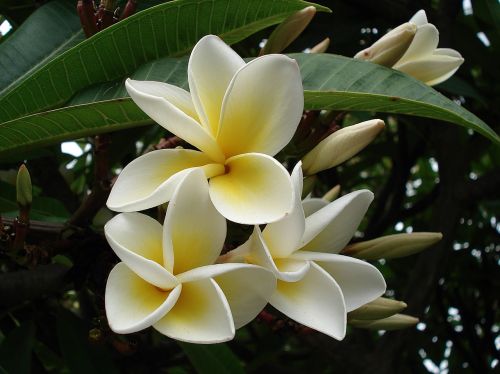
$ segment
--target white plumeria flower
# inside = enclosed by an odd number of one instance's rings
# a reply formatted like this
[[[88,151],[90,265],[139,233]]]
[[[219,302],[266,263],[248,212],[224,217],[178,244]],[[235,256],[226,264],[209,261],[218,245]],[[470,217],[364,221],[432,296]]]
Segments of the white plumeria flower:
[[[176,149],[158,150],[139,157],[124,168],[111,191],[107,204],[110,209],[117,211],[135,211],[153,207],[168,201],[183,175],[191,168],[201,168],[210,180],[210,197],[217,210],[227,219],[244,224],[259,224],[275,221],[285,216],[291,209],[293,192],[289,174],[283,166],[273,158],[291,139],[299,123],[303,109],[303,89],[297,62],[283,55],[267,55],[253,60],[247,64],[228,46],[216,36],[210,35],[201,39],[194,48],[189,59],[188,74],[190,93],[180,88],[161,82],[126,80],[126,87],[134,102],[155,121],[199,150]]]
[[[231,261],[245,261],[263,266],[272,271],[278,279],[277,289],[269,301],[271,305],[289,317],[302,324],[340,340],[345,336],[347,313],[377,298],[385,292],[386,286],[383,276],[375,267],[363,261],[338,254],[350,240],[373,198],[373,194],[366,190],[357,191],[344,196],[330,203],[322,199],[308,199],[302,202],[300,198],[302,190],[302,172],[300,162],[294,169],[292,176],[295,193],[295,205],[290,215],[280,221],[267,225],[263,231],[257,226],[247,242],[222,258]],[[305,211],[311,214],[306,216]]]
[[[455,50],[447,48],[437,48],[439,40],[439,32],[433,24],[428,23],[427,17],[424,10],[420,10],[411,18],[409,22],[400,26],[382,37],[384,43],[378,41],[370,47],[357,53],[354,57],[372,61],[371,57],[374,53],[370,48],[377,47],[377,55],[384,54],[379,50],[382,46],[391,52],[391,58],[383,61],[393,61],[396,56],[397,62],[386,65],[405,73],[431,86],[441,83],[451,77],[458,69],[464,60],[459,52]],[[400,30],[405,25],[405,30],[411,28],[411,25],[416,25],[416,30],[406,49],[398,49],[391,45],[393,35],[397,35],[393,31]],[[398,40],[403,47],[407,41],[402,36]],[[400,54],[400,58],[393,54],[397,50]]]
[[[105,294],[105,306],[109,324],[112,330],[118,333],[132,333],[152,326],[161,333],[177,340],[199,343],[215,343],[229,340],[234,337],[235,329],[249,322],[263,309],[276,286],[276,279],[271,272],[259,266],[244,264],[213,264],[220,254],[226,235],[226,221],[215,209],[208,195],[208,184],[202,170],[196,168],[186,175],[175,190],[166,214],[164,226],[148,216],[138,213],[123,213],[116,216],[105,225],[105,233],[109,244],[122,261],[113,268],[108,279]]]

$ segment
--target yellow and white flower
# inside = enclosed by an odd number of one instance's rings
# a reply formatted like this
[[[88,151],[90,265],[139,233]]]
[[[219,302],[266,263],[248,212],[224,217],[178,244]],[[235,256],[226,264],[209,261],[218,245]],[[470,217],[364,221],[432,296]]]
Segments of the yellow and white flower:
[[[439,40],[439,32],[435,26],[428,22],[425,10],[420,10],[411,18],[409,22],[399,26],[384,36],[371,46],[357,53],[355,57],[384,65],[403,72],[431,86],[441,83],[451,77],[458,69],[464,60],[458,51],[448,48],[437,48]]]
[[[148,216],[138,213],[123,213],[116,216],[105,225],[105,233],[109,244],[122,261],[114,267],[108,278],[105,295],[105,304],[108,321],[112,330],[118,333],[132,333],[152,326],[162,334],[178,340],[199,343],[215,343],[229,340],[234,337],[235,329],[251,321],[263,308],[276,286],[275,275],[259,266],[244,264],[213,264],[220,254],[226,235],[226,221],[215,209],[208,195],[208,183],[200,168],[188,172],[175,189],[167,211],[164,226]]]
[[[189,91],[161,82],[127,80],[126,87],[134,102],[155,121],[200,150],[176,149],[158,150],[139,157],[124,168],[111,191],[107,204],[110,209],[124,212],[140,210],[153,207],[168,201],[182,178],[191,168],[201,168],[210,181],[210,197],[217,210],[227,219],[244,224],[259,224],[275,221],[285,216],[291,208],[293,192],[289,174],[283,166],[272,157],[290,141],[297,127],[303,111],[303,92],[300,74],[297,63],[284,55],[268,55],[257,58],[247,64],[228,46],[216,36],[210,35],[201,39],[192,50],[188,66]]]
[[[375,267],[363,261],[338,254],[350,240],[373,198],[373,194],[366,190],[357,191],[344,196],[331,203],[318,199],[301,201],[302,183],[302,172],[300,162],[294,169],[292,176],[294,187],[294,210],[283,220],[269,224],[262,232],[257,225],[248,241],[222,258],[226,261],[241,261],[260,265],[272,271],[278,279],[277,289],[269,301],[271,305],[289,317],[300,323],[340,340],[346,335],[346,313],[355,309],[375,299],[384,293],[386,286],[383,276]]]

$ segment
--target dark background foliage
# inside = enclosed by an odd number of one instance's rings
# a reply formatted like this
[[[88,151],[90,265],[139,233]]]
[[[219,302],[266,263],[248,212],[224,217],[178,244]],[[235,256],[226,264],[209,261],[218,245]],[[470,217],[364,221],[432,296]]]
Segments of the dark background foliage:
[[[362,188],[371,188],[376,197],[361,228],[365,239],[398,232],[439,231],[443,233],[443,241],[421,254],[402,259],[378,262],[388,282],[387,296],[408,302],[406,313],[420,317],[420,322],[415,328],[394,332],[380,333],[350,328],[346,339],[340,342],[290,323],[270,308],[265,316],[239,331],[235,340],[227,345],[197,346],[176,343],[150,330],[124,336],[116,335],[108,329],[102,300],[106,278],[116,259],[99,230],[108,213],[102,211],[94,218],[104,199],[95,201],[90,212],[78,209],[87,190],[97,187],[99,175],[93,174],[97,157],[87,145],[102,146],[97,139],[80,139],[83,155],[76,157],[61,153],[59,147],[50,147],[33,155],[24,155],[36,189],[27,246],[21,258],[0,252],[0,373],[52,372],[57,373],[236,372],[242,371],[257,372],[425,373],[458,372],[486,373],[497,368],[500,358],[499,265],[500,258],[498,210],[500,185],[499,152],[489,140],[455,125],[428,119],[370,113],[349,113],[341,126],[379,116],[387,122],[386,130],[361,153],[336,169],[321,173],[315,192],[319,195],[338,183],[344,192]],[[440,46],[454,48],[464,56],[465,62],[453,78],[436,88],[464,106],[498,131],[500,120],[500,6],[497,0],[435,0],[317,1],[331,8],[334,14],[319,14],[303,34],[286,52],[300,51],[317,43],[327,36],[332,40],[328,52],[350,56],[385,33],[388,29],[406,21],[419,9],[426,9],[429,20],[440,29]],[[120,131],[106,138],[106,156],[113,171],[124,166],[144,150],[168,136],[157,126]],[[0,14],[10,20],[15,29],[41,2],[25,1],[0,1]],[[0,165],[1,208],[3,212],[15,210],[14,193],[8,182],[17,163]],[[256,55],[258,43],[272,31],[266,29],[234,47],[242,54]],[[3,217],[6,225],[12,222],[8,214]]]

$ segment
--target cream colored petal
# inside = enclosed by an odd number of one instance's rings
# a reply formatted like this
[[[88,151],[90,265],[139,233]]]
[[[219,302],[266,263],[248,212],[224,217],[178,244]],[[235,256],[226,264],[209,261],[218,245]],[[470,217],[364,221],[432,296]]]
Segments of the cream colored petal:
[[[347,244],[352,237],[360,223],[370,204],[373,199],[373,193],[367,190],[358,190],[345,195],[329,204],[324,208],[306,218],[306,229],[302,241],[303,245],[301,249],[311,251],[337,253]]]
[[[320,198],[307,198],[302,201],[302,203],[305,216],[306,217],[307,217],[319,210],[323,208],[329,204],[329,202],[324,199]]]
[[[270,300],[270,304],[281,312],[297,322],[321,332],[338,340],[343,340],[346,330],[346,311],[344,299],[340,287],[332,277],[324,270],[316,264],[311,263],[311,267],[305,276],[299,282],[290,282],[278,281],[277,291]]]
[[[107,202],[108,208],[115,211],[135,211],[142,210],[154,207],[166,202],[170,199],[177,185],[182,179],[185,173],[178,174],[186,169],[203,166],[212,162],[210,158],[206,155],[200,152],[192,150],[176,149],[168,149],[149,152],[144,155],[137,158],[127,165],[122,171],[114,184]]]
[[[293,60],[283,55],[267,55],[255,59],[239,70],[231,82],[223,101],[220,126],[217,137],[217,141],[224,153],[228,157],[244,153],[255,152],[264,153],[272,156],[279,152],[291,139],[295,132],[302,115],[303,107],[303,91],[300,73],[297,63]]]
[[[182,284],[182,291],[180,296],[175,305],[166,316],[152,326],[161,333],[171,338],[182,341],[205,344],[212,343],[218,343],[230,340],[234,337],[235,331],[234,323],[229,305],[221,289],[213,279],[205,279]]]
[[[173,275],[162,266],[163,262],[162,247],[162,227],[157,221],[148,216],[138,213],[123,213],[116,216],[106,223],[104,228],[106,239],[119,258],[132,270],[139,276],[146,281],[162,289],[170,289],[176,286],[178,282]]]
[[[431,55],[436,48],[438,44],[439,40],[439,33],[437,29],[434,25],[430,24],[424,24],[426,25],[419,26],[411,44],[403,56],[392,68],[400,70],[399,68],[402,64],[416,60],[424,58]]]
[[[179,87],[166,83],[154,81],[147,81],[127,80],[128,87],[140,93],[152,96],[156,98],[162,98],[164,99],[196,121],[199,122],[197,113],[192,101],[191,94],[187,91]]]
[[[132,333],[145,329],[160,320],[175,304],[181,292],[182,285],[179,285],[170,291],[163,291],[139,277],[123,263],[118,263],[110,273],[107,281],[105,293],[105,306],[107,318],[111,329],[117,333]]]
[[[247,264],[235,263],[226,263],[200,267],[179,275],[178,279],[184,282],[188,282],[202,279],[213,278],[222,289],[231,309],[236,330],[254,319],[257,315],[265,306],[267,302],[276,289],[276,279],[273,273],[259,266]]]
[[[143,91],[145,84],[143,82],[127,79],[125,83],[128,93],[139,108],[155,121],[166,129],[199,149],[208,155],[215,161],[220,162],[224,160],[222,153],[213,136],[196,121],[182,110],[162,96],[154,96],[157,92],[150,87],[145,91]]]
[[[372,265],[368,263],[351,257],[333,254],[302,251],[298,251],[292,257],[301,260],[309,260],[313,261],[329,273],[335,280],[341,288],[345,301],[347,313],[365,304],[374,300],[383,294],[386,289],[386,284],[382,275],[378,269]]]
[[[194,47],[189,60],[188,69],[188,75],[190,90],[192,94],[194,104],[204,126],[215,137],[218,130],[221,110],[223,99],[230,82],[237,70],[245,65],[244,60],[218,37],[214,35],[207,35],[201,39]]]
[[[299,261],[291,259],[273,259],[273,258],[263,238],[259,227],[255,226],[253,233],[248,240],[244,244],[232,251],[239,254],[239,257],[243,257],[247,262],[261,266],[269,270],[279,279],[291,282],[301,279],[309,269],[309,261]]]
[[[165,256],[165,266],[173,262],[173,274],[179,274],[194,268],[201,266],[213,264],[221,252],[226,235],[226,221],[214,207],[210,199],[206,177],[201,169],[192,169],[177,187],[169,204],[165,218],[163,237]],[[168,258],[171,253],[173,258]]]
[[[410,20],[409,22],[411,22],[417,25],[417,26],[421,26],[427,24],[428,22],[425,10],[421,9],[422,10],[417,11],[414,15]]]
[[[268,224],[263,231],[262,235],[267,246],[273,257],[287,257],[298,248],[305,228],[305,222],[304,211],[302,205],[301,198],[303,186],[303,176],[300,161],[294,168],[291,177],[294,193],[294,205],[290,213],[280,220],[276,222]]]
[[[399,70],[431,86],[445,81],[455,73],[463,62],[463,58],[446,55],[434,54],[424,59],[414,61],[410,61],[398,67]]]
[[[223,216],[232,221],[243,224],[260,224],[272,222],[280,219],[290,212],[293,202],[293,189],[290,176],[284,167],[272,157],[262,154],[250,153],[233,157],[227,160],[226,164],[227,174],[217,176],[210,179],[210,195],[215,207]]]

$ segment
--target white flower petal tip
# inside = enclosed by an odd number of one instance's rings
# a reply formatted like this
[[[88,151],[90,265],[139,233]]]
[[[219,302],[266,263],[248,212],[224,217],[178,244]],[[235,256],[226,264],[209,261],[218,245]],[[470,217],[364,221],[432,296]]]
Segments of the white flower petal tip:
[[[209,196],[209,187],[204,172],[200,168],[189,170],[177,187],[171,200],[165,217],[163,237],[166,267],[173,261],[173,274],[179,274],[192,269],[214,263],[222,249],[226,235],[226,220],[215,208]]]
[[[182,181],[187,169],[204,166],[214,161],[199,151],[180,149],[167,149],[154,151],[139,157],[126,166],[119,175],[106,202],[109,209],[121,212],[129,212],[142,210],[154,207],[167,202],[171,197],[177,185]]]
[[[123,213],[114,217],[106,223],[104,228],[106,239],[119,258],[132,270],[139,276],[146,281],[162,289],[171,289],[178,285],[178,282],[172,274],[163,267],[162,234],[162,228],[160,224],[150,217],[139,213]]]
[[[284,167],[273,158],[264,154],[248,153],[232,157],[226,161],[227,173],[210,179],[210,196],[216,209],[226,218],[237,223],[253,225],[273,222],[282,218],[291,211],[293,203],[293,188],[290,176]]]
[[[356,54],[355,58],[368,60],[403,72],[431,86],[441,83],[452,76],[463,62],[463,58],[457,51],[449,49],[443,54],[438,47],[439,33],[436,27],[428,22],[425,11],[420,10],[408,22],[397,27],[386,34],[370,47]]]
[[[302,240],[302,250],[317,252],[337,253],[345,247],[354,234],[373,199],[373,193],[367,190],[360,190],[352,192],[337,199],[323,208],[317,211],[306,218],[306,228]]]
[[[123,263],[119,263],[113,269],[108,278],[105,293],[105,306],[107,318],[111,329],[115,332],[120,333],[133,333],[144,329],[154,324],[166,315],[175,304],[181,292],[182,285],[179,285],[170,291],[163,291],[145,281],[138,276]]]
[[[204,279],[196,281],[183,283],[183,289],[174,307],[161,319],[152,326],[161,333],[167,336],[177,340],[194,343],[209,344],[224,342],[233,339],[235,332],[235,328],[229,305],[222,291],[215,281],[211,279]]]
[[[328,273],[315,264],[311,264],[310,268],[306,275],[298,282],[288,282],[278,281],[278,285],[277,290],[271,299],[270,304],[284,314],[296,321],[302,324],[325,334],[338,340],[342,340],[345,336],[346,330],[346,311],[344,299],[340,287]]]
[[[297,259],[314,261],[318,265],[330,274],[340,287],[345,300],[346,310],[349,312],[383,295],[386,289],[386,283],[382,275],[378,269],[372,265],[366,262],[346,256],[326,253],[319,253],[304,251],[300,251],[295,253],[292,257]]]
[[[339,165],[356,154],[374,140],[377,135],[383,130],[385,125],[383,120],[378,119],[374,119],[343,128],[333,133],[323,140],[307,154],[303,159],[303,170],[306,175],[313,175],[320,171]]]

